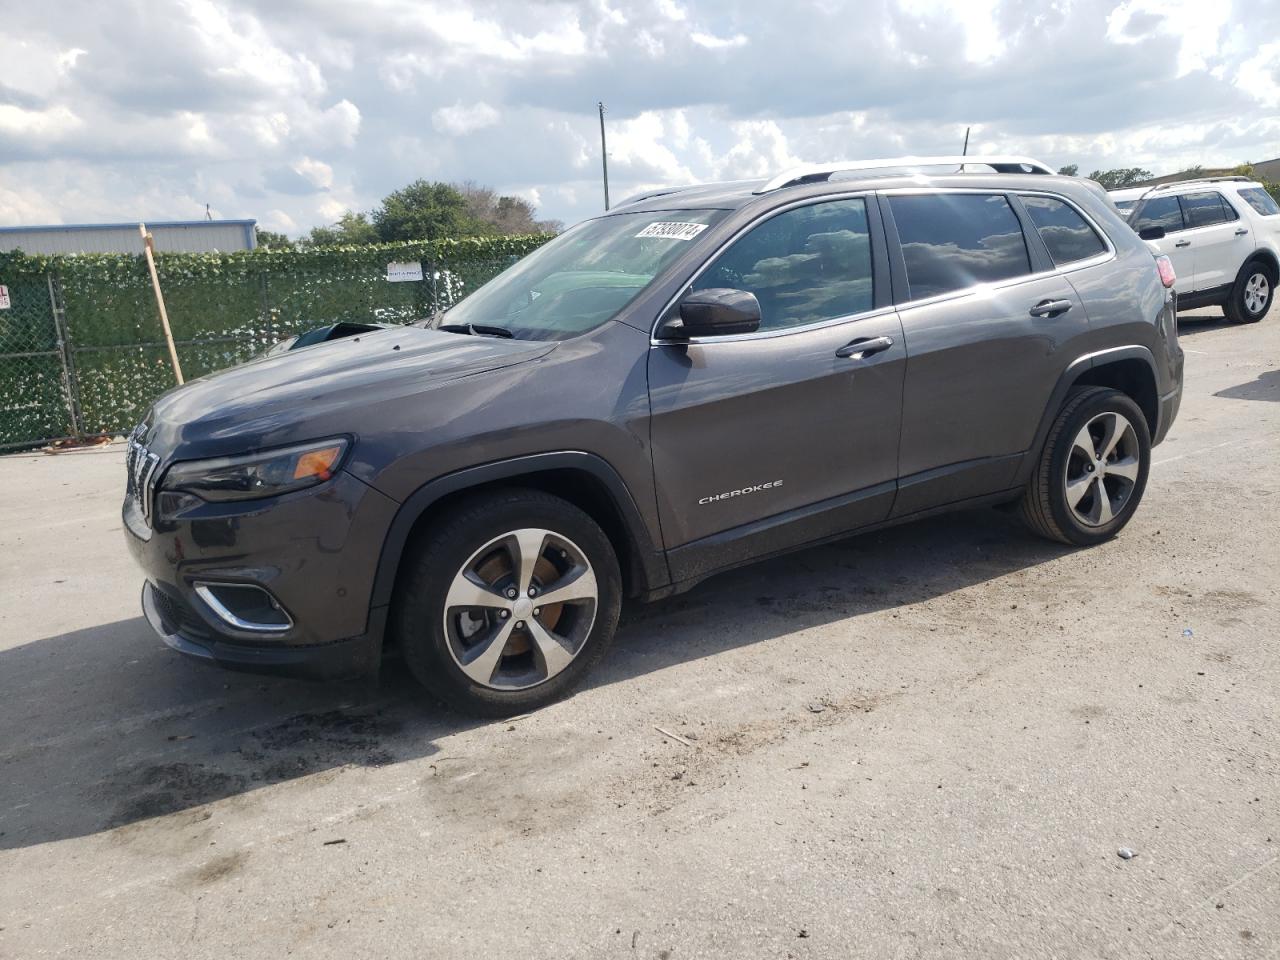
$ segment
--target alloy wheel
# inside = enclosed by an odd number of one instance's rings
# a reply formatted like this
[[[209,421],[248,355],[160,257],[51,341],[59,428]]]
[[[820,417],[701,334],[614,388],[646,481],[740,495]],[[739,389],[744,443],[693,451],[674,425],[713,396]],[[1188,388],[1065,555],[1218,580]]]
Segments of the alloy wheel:
[[[1246,309],[1252,314],[1261,313],[1267,305],[1270,295],[1270,285],[1267,276],[1260,271],[1251,275],[1247,280],[1244,292],[1244,300]]]
[[[444,602],[444,627],[449,651],[457,665],[474,683],[498,690],[524,689],[545,682],[565,670],[580,653],[592,629],[599,600],[599,590],[593,567],[583,551],[569,539],[550,530],[526,528],[500,535],[475,551],[453,578]]]
[[[1139,440],[1133,425],[1123,414],[1109,411],[1097,415],[1088,421],[1075,437],[1065,467],[1065,493],[1067,504],[1077,520],[1086,526],[1097,527],[1107,524],[1124,509],[1134,491],[1141,467]]]

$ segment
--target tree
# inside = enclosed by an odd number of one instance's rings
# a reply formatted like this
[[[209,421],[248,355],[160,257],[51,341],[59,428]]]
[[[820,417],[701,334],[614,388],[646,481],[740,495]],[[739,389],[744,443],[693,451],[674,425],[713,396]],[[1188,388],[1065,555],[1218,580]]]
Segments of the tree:
[[[1058,173],[1059,175],[1075,177],[1078,176],[1078,164],[1070,164],[1059,168]]]
[[[469,181],[457,185],[420,179],[388,195],[371,213],[348,211],[333,225],[313,228],[304,243],[309,246],[355,245],[406,240],[426,240],[505,235],[522,235],[543,232],[557,232],[563,227],[559,221],[536,219],[536,208],[520,197],[498,195],[492,190]]]
[[[1109,190],[1122,188],[1137,185],[1153,178],[1152,172],[1141,168],[1135,167],[1131,168],[1121,168],[1104,171],[1094,171],[1088,177]]]
[[[458,189],[449,184],[419,179],[387,196],[372,215],[372,224],[382,242],[405,240],[427,240],[488,235],[494,232],[470,215],[466,198]]]
[[[527,200],[513,196],[499,196],[490,188],[482,187],[471,181],[466,181],[456,186],[467,202],[467,214],[476,221],[492,227],[494,232],[501,235],[522,235],[547,232],[559,232],[564,225],[558,220],[537,220],[536,209]]]
[[[285,234],[278,232],[260,228],[255,228],[257,247],[271,249],[287,249],[294,245]]]
[[[376,230],[366,214],[347,210],[334,225],[323,227],[316,227],[311,230],[307,242],[312,246],[356,245],[378,242],[379,238]]]

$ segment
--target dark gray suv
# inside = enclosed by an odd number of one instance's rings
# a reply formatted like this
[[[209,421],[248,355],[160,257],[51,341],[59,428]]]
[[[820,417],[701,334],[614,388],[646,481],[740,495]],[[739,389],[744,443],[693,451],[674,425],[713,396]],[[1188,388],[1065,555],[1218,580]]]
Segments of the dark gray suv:
[[[1151,449],[1167,432],[1180,404],[1183,355],[1176,338],[1172,271],[1129,229],[1099,187],[1023,158],[969,157],[806,166],[766,181],[676,188],[636,198],[561,235],[430,323],[386,329],[344,328],[350,336],[262,358],[169,392],[131,436],[125,517],[129,546],[146,573],[142,605],[151,624],[175,650],[230,667],[336,677],[371,672],[394,645],[418,680],[458,710],[508,716],[562,696],[600,659],[613,635],[623,597],[664,598],[720,571],[800,547],[958,507],[1014,502],[1034,532],[1082,547],[1112,538],[1134,514],[1146,484]]]

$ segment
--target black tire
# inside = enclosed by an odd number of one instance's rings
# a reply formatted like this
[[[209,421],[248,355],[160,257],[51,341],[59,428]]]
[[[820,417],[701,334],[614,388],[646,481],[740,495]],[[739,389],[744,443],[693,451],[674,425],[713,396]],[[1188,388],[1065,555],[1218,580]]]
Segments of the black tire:
[[[1255,259],[1248,262],[1242,267],[1224,305],[1224,313],[1227,319],[1233,323],[1242,324],[1259,322],[1268,312],[1273,302],[1277,280],[1276,270],[1264,261]],[[1251,289],[1251,284],[1258,285],[1259,281],[1258,277],[1265,286],[1265,295],[1259,307],[1257,303],[1258,293],[1257,288]]]
[[[618,563],[610,540],[590,516],[564,500],[537,490],[511,489],[471,497],[422,534],[408,549],[398,581],[390,622],[411,673],[429,691],[458,712],[485,717],[505,717],[536,709],[561,698],[575,687],[604,654],[615,632],[621,605],[622,587]],[[445,601],[451,584],[478,551],[509,532],[532,528],[547,530],[571,542],[589,561],[597,588],[593,619],[572,661],[553,677],[520,689],[496,689],[477,682],[465,673],[454,652],[458,639],[451,640],[445,624]],[[504,654],[499,664],[509,662]]]
[[[1090,546],[1111,539],[1128,523],[1142,498],[1150,466],[1151,444],[1146,418],[1134,400],[1120,391],[1098,386],[1087,386],[1071,391],[1051,428],[1038,462],[1019,505],[1019,514],[1026,525],[1035,533],[1048,539],[1076,546]],[[1083,460],[1075,441],[1090,423],[1105,413],[1120,414],[1133,429],[1133,436],[1124,440],[1132,445],[1137,464],[1136,478],[1131,481],[1118,477],[1111,481],[1125,497],[1123,504],[1107,521],[1094,524],[1083,521],[1067,501],[1068,467]],[[1098,497],[1096,484],[1085,497]],[[1105,508],[1110,516],[1112,500],[1109,496]],[[1088,464],[1089,474],[1094,472],[1093,464]]]

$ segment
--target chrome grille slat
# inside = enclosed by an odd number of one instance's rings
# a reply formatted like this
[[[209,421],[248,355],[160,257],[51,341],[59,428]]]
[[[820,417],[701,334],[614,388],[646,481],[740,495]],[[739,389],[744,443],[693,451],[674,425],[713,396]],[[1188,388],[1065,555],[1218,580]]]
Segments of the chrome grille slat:
[[[141,439],[146,433],[146,424],[140,424],[132,433],[129,438],[125,464],[127,473],[126,495],[132,498],[147,525],[151,526],[153,509],[155,486],[160,459],[158,455],[151,452],[142,444]]]

